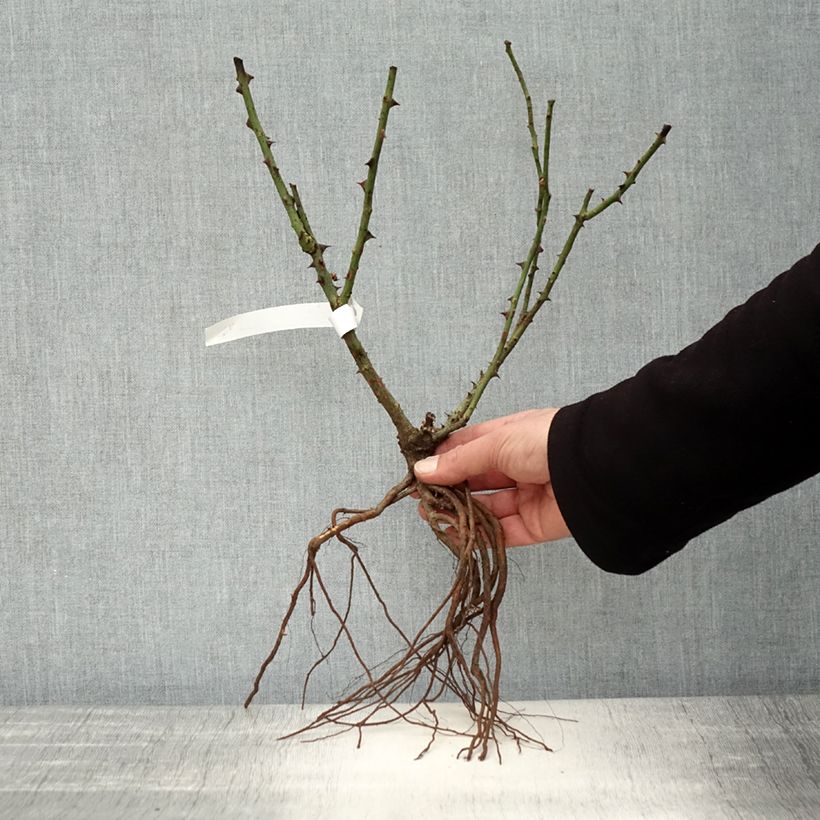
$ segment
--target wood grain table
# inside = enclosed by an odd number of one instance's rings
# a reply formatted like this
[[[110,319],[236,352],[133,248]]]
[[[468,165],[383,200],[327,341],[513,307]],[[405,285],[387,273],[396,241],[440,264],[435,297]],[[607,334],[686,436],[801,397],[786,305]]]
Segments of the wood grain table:
[[[528,718],[554,752],[525,748],[520,754],[511,740],[501,745],[502,763],[493,755],[483,762],[455,758],[462,741],[441,735],[421,760],[414,759],[430,737],[424,730],[404,724],[366,729],[359,749],[355,732],[312,743],[275,739],[281,734],[300,726],[320,709],[289,706],[215,707],[29,707],[0,709],[0,818],[106,818],[399,818],[500,820],[507,818],[820,818],[820,695],[658,698],[532,702],[513,704],[528,714],[546,715]],[[441,722],[466,729],[462,708],[455,704],[439,704]]]

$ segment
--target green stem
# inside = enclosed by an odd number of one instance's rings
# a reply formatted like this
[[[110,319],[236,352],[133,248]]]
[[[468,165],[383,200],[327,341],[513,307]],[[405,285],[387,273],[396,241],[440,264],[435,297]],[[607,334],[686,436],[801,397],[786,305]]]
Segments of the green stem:
[[[301,247],[312,259],[310,267],[317,269],[318,281],[332,308],[337,308],[341,304],[333,276],[324,265],[323,252],[329,246],[318,243],[310,228],[302,203],[295,185],[288,191],[271,150],[272,141],[267,137],[260,123],[249,87],[252,76],[246,72],[241,58],[234,58],[238,85],[236,91],[242,95],[248,115],[247,125],[256,136],[264,157],[263,163],[267,166]],[[343,340],[357,364],[358,370],[368,384],[378,401],[385,409],[395,426],[403,449],[418,441],[422,434],[407,418],[403,410],[376,371],[354,329],[344,335]]]
[[[622,195],[635,182],[638,175],[649,159],[665,141],[672,125],[665,124],[657,134],[655,140],[630,171],[625,172],[625,181],[608,197],[592,209],[588,209],[593,189],[587,191],[578,213],[574,214],[575,221],[548,279],[531,307],[522,313],[512,333],[506,336],[503,347],[499,346],[488,367],[480,375],[457,408],[449,414],[444,424],[434,434],[435,442],[441,441],[454,431],[466,425],[491,379],[498,376],[498,371],[544,303],[549,300],[551,291],[569,255],[579,232],[586,222],[598,215],[614,202],[621,202]]]
[[[549,188],[549,158],[553,112],[555,100],[551,98],[548,103],[545,121],[545,129],[543,163],[543,176],[540,182],[540,191],[541,195],[537,212],[537,221],[540,220],[543,211],[544,220],[546,220],[551,200],[551,194]],[[522,316],[528,308],[535,275],[538,269],[538,255],[536,255],[535,262],[529,271],[526,288],[522,302],[521,310]]]
[[[578,234],[586,221],[591,218],[587,209],[594,189],[588,189],[578,213],[573,215],[576,219],[560,253],[546,285],[539,294],[533,306],[521,316],[517,325],[499,362],[499,366],[514,348],[540,308],[549,298],[549,293],[558,277],[570,253]]]
[[[272,143],[261,126],[250,90],[250,82],[254,77],[245,70],[243,62],[240,58],[234,57],[237,83],[236,91],[242,95],[248,117],[245,125],[253,131],[263,155],[263,161],[271,176],[302,250],[312,258],[310,266],[316,269],[318,282],[332,307],[338,307],[337,289],[324,263],[323,256],[324,250],[329,246],[318,243],[300,217],[295,200],[288,191],[271,149]]]
[[[531,139],[531,146],[539,182],[543,175],[541,164],[538,151],[538,140],[534,125],[533,110],[531,98],[524,78],[516,59],[512,51],[511,42],[507,39],[504,43],[507,54],[511,62],[516,74],[524,96],[527,110],[527,124]]]
[[[364,189],[364,197],[358,230],[340,299],[340,304],[347,303],[352,292],[365,242],[376,237],[369,232],[369,222],[372,211],[373,195],[379,159],[386,132],[387,122],[390,109],[400,104],[393,98],[393,92],[397,70],[396,66],[390,66],[385,92],[383,98],[373,149],[370,159],[365,163],[368,167],[367,177],[358,184]]]
[[[630,171],[624,171],[625,180],[609,197],[603,198],[601,202],[591,210],[587,210],[588,198],[578,213],[584,215],[580,225],[576,214],[576,235],[583,223],[597,216],[615,202],[622,204],[622,196],[628,188],[634,184],[639,173],[660,146],[666,142],[666,138],[672,126],[668,124],[664,124],[651,145],[637,161]],[[549,299],[550,292],[555,283],[571,247],[571,242],[569,248],[565,246],[546,284],[538,296],[529,313],[529,323],[543,303]]]
[[[622,204],[621,197],[630,186],[634,184],[640,171],[660,146],[666,142],[666,138],[672,126],[668,124],[664,124],[659,132],[656,132],[656,138],[652,144],[636,163],[630,171],[624,171],[625,180],[609,197],[603,198],[601,202],[590,211],[587,218],[592,218],[596,216],[615,202]]]

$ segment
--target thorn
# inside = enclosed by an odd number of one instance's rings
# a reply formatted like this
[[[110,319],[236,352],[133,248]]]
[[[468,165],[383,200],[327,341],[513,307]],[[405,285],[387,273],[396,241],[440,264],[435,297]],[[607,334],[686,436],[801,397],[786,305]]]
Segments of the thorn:
[[[331,247],[333,247],[329,245],[325,245],[317,242],[317,246],[322,254],[327,248]]]
[[[509,313],[508,311],[504,311],[500,313],[505,319],[506,321],[507,317],[508,319]]]
[[[268,158],[264,158],[261,162],[270,168],[272,167],[272,163],[270,159]]]
[[[500,379],[500,374],[497,372],[493,374],[492,378],[496,378]]]
[[[237,84],[235,91],[240,94],[244,93],[243,92],[240,84]]]
[[[526,260],[522,260],[522,261],[514,263],[518,266],[523,270],[525,265]]]
[[[537,249],[539,253],[543,252],[544,250],[544,249],[539,243],[538,249]]]
[[[309,262],[308,268],[312,268],[316,269],[317,266],[316,265],[315,260],[312,260],[310,264]]]
[[[538,265],[534,265],[532,269],[532,273],[534,273],[538,271],[539,269]]]
[[[275,143],[270,138],[266,138],[265,141],[268,147],[270,147]]]
[[[254,75],[252,75],[248,73],[246,73],[247,82],[249,83],[254,79]]]
[[[331,273],[331,277],[332,281],[336,281],[338,280],[338,276],[334,273]]]
[[[369,229],[366,229],[363,242],[365,242],[371,239],[375,239],[376,237],[371,233]]]
[[[253,127],[251,123],[250,118],[248,118],[245,123],[248,128],[252,129]]]
[[[316,283],[317,284],[321,286],[322,284],[321,280],[317,278]]]
[[[622,200],[620,196],[619,196],[615,198],[614,202],[618,204],[623,204]]]
[[[400,103],[394,99],[391,99],[388,104],[390,109],[391,108],[400,105]]]
[[[367,165],[365,166],[372,167],[373,162],[373,158],[371,157],[370,159],[363,164]]]
[[[361,187],[363,191],[366,190],[365,187],[366,179],[359,181],[356,183]]]
[[[627,178],[630,174],[630,171],[622,171],[622,172]]]

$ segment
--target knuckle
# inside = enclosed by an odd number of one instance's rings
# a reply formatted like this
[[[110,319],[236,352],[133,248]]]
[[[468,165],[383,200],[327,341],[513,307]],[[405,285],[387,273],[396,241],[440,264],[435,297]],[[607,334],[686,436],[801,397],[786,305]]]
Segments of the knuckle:
[[[440,466],[448,472],[458,472],[463,465],[464,459],[464,445],[457,445],[443,456]]]
[[[496,435],[491,443],[489,454],[491,466],[504,472],[510,459],[511,451],[511,438],[501,430],[497,436]]]

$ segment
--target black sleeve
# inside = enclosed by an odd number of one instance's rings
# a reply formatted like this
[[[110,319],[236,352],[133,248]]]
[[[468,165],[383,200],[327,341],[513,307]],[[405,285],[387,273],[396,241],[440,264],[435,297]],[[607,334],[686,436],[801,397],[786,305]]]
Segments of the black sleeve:
[[[682,548],[692,538],[762,500],[792,486],[820,471],[820,244],[813,251],[729,313],[698,340],[675,355],[658,358],[621,383],[558,411],[550,428],[548,446],[550,475],[557,502],[569,529],[584,553],[603,570],[621,574],[642,574]]]

